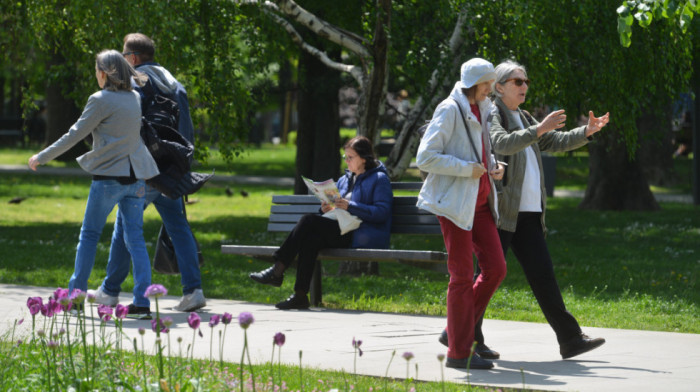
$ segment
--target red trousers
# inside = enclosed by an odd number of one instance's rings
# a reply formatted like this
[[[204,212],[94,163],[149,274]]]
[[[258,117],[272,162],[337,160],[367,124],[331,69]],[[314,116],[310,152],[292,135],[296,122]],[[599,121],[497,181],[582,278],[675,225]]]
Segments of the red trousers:
[[[447,356],[454,359],[462,359],[471,356],[471,347],[474,341],[474,330],[476,322],[484,312],[490,299],[506,275],[506,265],[496,226],[488,204],[484,203],[476,209],[472,231],[463,230],[446,218],[438,216],[448,256],[448,269],[450,277],[447,295],[447,329],[449,346]],[[473,254],[476,254],[482,274],[474,282],[473,267]]]

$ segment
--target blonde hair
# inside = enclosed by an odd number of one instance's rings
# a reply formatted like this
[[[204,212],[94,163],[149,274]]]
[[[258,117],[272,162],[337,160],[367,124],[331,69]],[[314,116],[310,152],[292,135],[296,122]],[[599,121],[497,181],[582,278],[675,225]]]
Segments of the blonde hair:
[[[136,71],[124,58],[121,53],[115,50],[102,50],[96,57],[96,66],[98,70],[105,72],[106,78],[104,88],[111,91],[120,91],[118,90],[129,91],[133,90],[131,82],[133,78],[137,85],[142,86],[147,79],[145,75]]]

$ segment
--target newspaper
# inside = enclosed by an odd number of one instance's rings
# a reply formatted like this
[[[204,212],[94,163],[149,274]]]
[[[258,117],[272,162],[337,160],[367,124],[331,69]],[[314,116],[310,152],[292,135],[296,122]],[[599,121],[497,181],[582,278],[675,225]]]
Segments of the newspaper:
[[[320,201],[328,203],[331,207],[335,207],[334,203],[337,199],[341,198],[339,191],[334,181],[331,179],[321,182],[315,182],[308,178],[301,176],[308,188]]]
[[[336,208],[334,202],[342,197],[341,196],[335,182],[331,179],[320,182],[315,182],[303,176],[301,177],[310,191],[321,201],[328,203],[333,208],[322,216],[326,217],[326,218],[338,221],[340,230],[342,235],[358,228],[362,222],[362,220],[352,215],[347,211],[342,209]]]

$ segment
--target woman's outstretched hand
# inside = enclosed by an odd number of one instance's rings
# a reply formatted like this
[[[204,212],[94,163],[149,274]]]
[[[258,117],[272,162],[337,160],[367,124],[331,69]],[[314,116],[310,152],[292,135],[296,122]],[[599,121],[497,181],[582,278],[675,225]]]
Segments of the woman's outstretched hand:
[[[566,120],[565,110],[558,110],[549,114],[537,127],[537,136],[539,137],[546,133],[556,129],[562,128],[565,124]]]
[[[594,115],[593,111],[589,111],[588,123],[587,124],[585,134],[586,137],[589,137],[598,132],[604,127],[606,126],[609,121],[609,112],[602,116],[597,118]]]

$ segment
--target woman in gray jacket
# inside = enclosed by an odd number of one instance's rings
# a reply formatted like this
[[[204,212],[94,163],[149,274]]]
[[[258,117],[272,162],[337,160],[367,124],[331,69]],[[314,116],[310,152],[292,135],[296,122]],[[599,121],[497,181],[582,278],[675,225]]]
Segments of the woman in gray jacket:
[[[601,338],[592,339],[583,334],[576,320],[566,309],[554,274],[552,261],[546,244],[544,219],[546,204],[543,170],[540,151],[569,151],[587,144],[590,137],[606,125],[609,119],[609,113],[597,118],[590,110],[587,125],[568,131],[554,132],[565,125],[566,116],[563,110],[554,111],[538,122],[518,107],[524,102],[530,82],[523,66],[510,60],[496,66],[496,81],[493,88],[497,110],[494,110],[490,128],[491,141],[497,158],[509,163],[502,181],[496,183],[499,199],[498,207],[500,216],[498,231],[504,254],[511,248],[522,267],[532,290],[547,320],[555,332],[560,346],[560,354],[565,359],[592,350],[606,342]],[[475,335],[482,335],[479,323]]]
[[[76,254],[74,272],[69,281],[70,293],[77,289],[86,291],[90,274],[94,264],[98,241],[107,218],[115,206],[119,205],[118,214],[124,223],[127,246],[133,259],[134,291],[133,303],[129,307],[129,313],[136,313],[137,308],[149,308],[150,304],[144,293],[151,282],[150,262],[142,232],[145,188],[144,180],[159,175],[157,165],[140,137],[141,121],[140,95],[132,89],[131,80],[144,81],[117,50],[105,50],[96,56],[96,78],[101,90],[91,95],[78,121],[60,138],[50,146],[29,159],[28,164],[31,169],[36,171],[38,165],[51,161],[91,134],[93,139],[92,150],[76,159],[81,167],[93,176]]]

